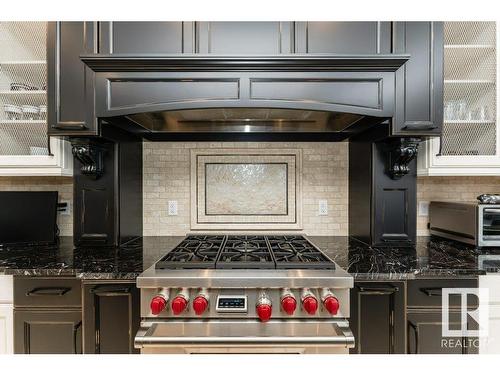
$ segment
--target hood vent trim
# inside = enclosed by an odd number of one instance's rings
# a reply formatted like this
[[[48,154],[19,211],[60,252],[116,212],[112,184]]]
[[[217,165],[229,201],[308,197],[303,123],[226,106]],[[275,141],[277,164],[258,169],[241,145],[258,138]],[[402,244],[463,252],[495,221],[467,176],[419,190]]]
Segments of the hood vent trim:
[[[110,123],[127,128],[149,140],[206,139],[249,140],[257,138],[264,140],[288,140],[299,134],[303,140],[343,140],[394,116],[396,80],[410,55],[388,55],[286,55],[280,56],[146,55],[81,55],[82,61],[92,70],[95,84],[92,99],[97,117]]]
[[[95,72],[156,72],[179,71],[302,71],[383,71],[394,72],[410,59],[410,55],[405,54],[377,55],[299,55],[274,56],[209,56],[189,55],[185,56],[159,55],[142,56],[138,55],[81,55],[81,60]]]

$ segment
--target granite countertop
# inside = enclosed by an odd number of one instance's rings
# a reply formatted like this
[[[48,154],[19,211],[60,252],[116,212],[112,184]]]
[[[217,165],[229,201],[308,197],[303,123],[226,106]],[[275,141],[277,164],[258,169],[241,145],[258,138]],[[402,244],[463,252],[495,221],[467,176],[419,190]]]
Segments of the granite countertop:
[[[313,236],[308,238],[321,249],[341,267],[348,271],[358,280],[406,279],[424,277],[469,277],[485,273],[477,269],[477,258],[482,252],[472,247],[455,242],[425,237],[419,237],[415,248],[400,248],[374,249],[358,241],[343,237],[317,237]],[[33,247],[22,249],[0,249],[0,273],[30,276],[76,276],[83,279],[121,279],[132,280],[145,269],[149,267],[182,240],[183,237],[145,237],[129,245],[119,249],[99,248],[74,248],[72,237],[61,237],[59,245],[54,247]]]

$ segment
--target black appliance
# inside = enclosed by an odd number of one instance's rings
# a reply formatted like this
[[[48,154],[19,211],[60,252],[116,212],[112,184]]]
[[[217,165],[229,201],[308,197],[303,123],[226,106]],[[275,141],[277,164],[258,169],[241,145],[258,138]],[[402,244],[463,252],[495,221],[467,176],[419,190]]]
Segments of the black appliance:
[[[15,245],[48,245],[55,244],[57,237],[57,224],[56,224],[58,204],[58,191],[2,191],[0,194],[0,246]]]

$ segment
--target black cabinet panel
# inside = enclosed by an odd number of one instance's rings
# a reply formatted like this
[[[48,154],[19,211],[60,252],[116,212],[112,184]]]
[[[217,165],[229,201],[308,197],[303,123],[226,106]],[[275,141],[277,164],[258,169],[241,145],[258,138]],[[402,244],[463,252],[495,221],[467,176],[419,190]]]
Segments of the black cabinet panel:
[[[49,22],[47,34],[47,46],[48,94],[48,131],[50,135],[91,135],[96,134],[97,126],[94,114],[94,106],[92,92],[92,87],[88,87],[92,82],[94,73],[80,59],[81,54],[97,52],[95,40],[97,33],[97,22]]]
[[[82,352],[81,341],[81,332],[82,318],[81,311],[69,311],[59,310],[55,311],[43,310],[18,310],[16,309],[14,313],[14,349],[16,354],[78,354]]]
[[[296,22],[295,25],[296,30],[295,35],[295,50],[299,53],[327,53],[350,54],[367,54],[390,53],[391,39],[391,22]]]
[[[412,55],[410,59],[397,73],[396,94],[396,112],[394,117],[393,134],[405,134],[440,135],[443,119],[443,63],[444,59],[443,22],[395,22],[394,27],[394,53],[404,53]]]
[[[407,316],[408,322],[408,346],[407,350],[409,354],[478,354],[477,339],[473,337],[442,337],[442,314],[440,310],[436,311],[428,310],[430,311],[409,311]],[[449,315],[449,329],[460,330],[461,325],[460,320],[460,312],[456,311],[452,311]],[[467,325],[469,329],[477,328],[476,322],[469,320]]]
[[[80,280],[74,277],[52,277],[48,278],[38,277],[22,277],[16,276],[14,284],[14,305],[16,308],[21,307],[42,307],[47,308],[56,306],[61,307],[80,308],[81,304],[81,284]]]
[[[291,22],[199,22],[197,25],[197,39],[196,44],[197,52],[201,53],[220,54],[270,54],[291,53],[291,32],[292,34]]]
[[[134,283],[111,283],[107,284],[90,284],[84,286],[84,298],[83,302],[84,316],[84,352],[96,354],[118,354],[137,353],[133,343],[135,335],[139,327],[140,315],[139,292]]]
[[[170,54],[193,53],[193,48],[194,22],[132,22],[100,22],[100,32],[99,53],[116,54]]]
[[[392,178],[390,171],[390,142],[374,142],[363,140],[351,139],[349,145],[349,235],[368,243],[373,246],[401,245],[406,246],[416,243],[416,159],[412,160],[409,164],[409,173],[399,178]]]
[[[74,215],[75,219],[74,230],[74,241],[77,246],[88,244],[113,245],[118,243],[117,239],[119,235],[116,229],[116,219],[115,211],[117,188],[115,184],[115,174],[118,174],[115,163],[115,152],[119,145],[108,143],[100,145],[104,151],[103,162],[104,175],[96,179],[81,173],[82,165],[80,160],[74,158]]]
[[[351,313],[350,326],[355,336],[356,346],[350,353],[367,354],[404,354],[406,340],[405,331],[405,282],[356,282],[351,292]]]
[[[389,169],[390,164],[388,151],[386,143],[375,143],[377,157],[373,159],[374,177],[374,197],[373,195],[374,212],[373,235],[376,243],[381,244],[387,244],[391,242],[414,242],[416,238],[416,158],[409,163],[410,172],[406,175],[400,178],[395,179],[390,176]]]
[[[476,279],[443,280],[429,279],[424,279],[422,280],[412,280],[408,282],[408,306],[418,308],[441,308],[442,300],[442,288],[478,288],[478,280]],[[448,302],[451,307],[459,308],[462,302],[460,295],[451,295]],[[477,307],[479,302],[476,295],[467,295],[467,306],[472,307]]]

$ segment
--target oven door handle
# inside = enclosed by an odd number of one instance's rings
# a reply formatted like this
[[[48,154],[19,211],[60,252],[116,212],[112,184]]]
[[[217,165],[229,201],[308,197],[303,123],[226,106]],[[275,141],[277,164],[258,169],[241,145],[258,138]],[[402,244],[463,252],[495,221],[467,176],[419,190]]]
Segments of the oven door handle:
[[[197,336],[188,335],[182,336],[169,336],[153,335],[158,326],[169,323],[151,323],[141,327],[137,333],[135,339],[135,347],[138,348],[168,346],[217,347],[226,345],[235,346],[267,346],[278,345],[291,346],[306,345],[350,348],[354,347],[355,339],[347,323],[331,323],[334,327],[337,335],[303,335],[263,336],[219,336],[215,335]]]

